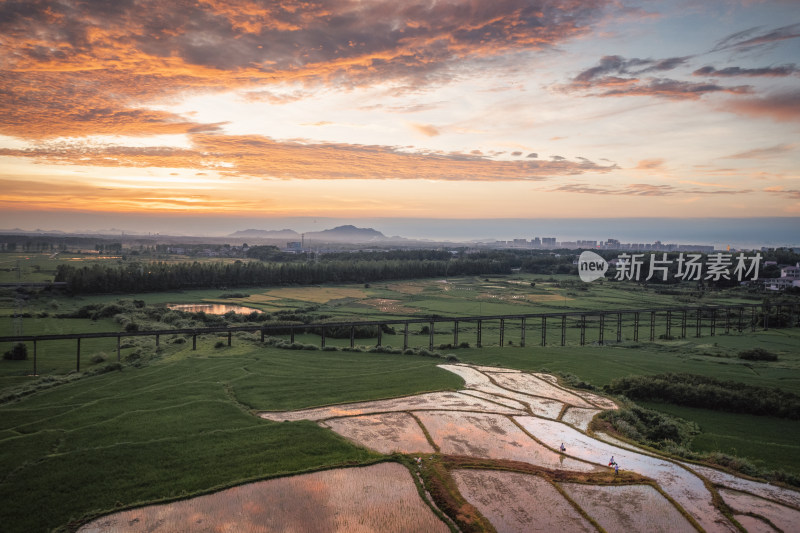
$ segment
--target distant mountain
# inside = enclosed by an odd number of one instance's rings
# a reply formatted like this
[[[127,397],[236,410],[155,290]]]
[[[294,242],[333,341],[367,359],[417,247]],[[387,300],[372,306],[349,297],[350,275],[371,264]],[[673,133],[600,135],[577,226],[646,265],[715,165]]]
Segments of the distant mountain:
[[[342,242],[361,243],[386,240],[386,236],[380,232],[371,228],[358,228],[352,225],[345,225],[317,232],[304,233],[306,240],[312,240],[328,242]]]
[[[242,238],[279,239],[293,240],[296,241],[300,239],[300,234],[295,231],[290,229],[272,230],[246,229],[230,234],[229,237]]]

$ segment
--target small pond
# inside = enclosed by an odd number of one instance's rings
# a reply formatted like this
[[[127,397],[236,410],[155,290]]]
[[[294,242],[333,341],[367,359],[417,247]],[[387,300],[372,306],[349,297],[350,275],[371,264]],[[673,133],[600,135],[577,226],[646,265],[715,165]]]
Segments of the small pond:
[[[166,304],[169,309],[192,313],[199,312],[204,312],[208,314],[223,315],[231,311],[235,313],[246,314],[260,311],[257,309],[235,305],[221,304]]]

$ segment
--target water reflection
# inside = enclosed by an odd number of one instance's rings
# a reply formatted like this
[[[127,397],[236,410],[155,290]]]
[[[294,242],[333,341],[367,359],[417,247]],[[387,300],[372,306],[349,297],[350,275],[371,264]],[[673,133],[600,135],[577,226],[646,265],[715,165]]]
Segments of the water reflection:
[[[208,314],[223,315],[231,311],[235,313],[246,314],[259,311],[256,309],[236,305],[220,304],[166,304],[169,309],[187,312],[204,312]]]

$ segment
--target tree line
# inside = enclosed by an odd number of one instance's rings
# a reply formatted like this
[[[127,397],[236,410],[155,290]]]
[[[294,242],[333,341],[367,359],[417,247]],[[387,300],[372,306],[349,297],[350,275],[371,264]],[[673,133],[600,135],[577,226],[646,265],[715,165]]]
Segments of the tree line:
[[[509,273],[512,267],[508,261],[478,260],[429,261],[398,260],[376,261],[330,261],[315,263],[281,263],[252,261],[228,263],[214,262],[189,262],[174,264],[162,262],[144,263],[130,263],[126,265],[111,265],[97,264],[82,266],[63,264],[58,266],[54,281],[67,283],[68,290],[74,294],[91,293],[148,292],[202,288],[290,285],[298,284],[303,285],[330,283],[363,283],[386,280],[469,275],[492,275]]]
[[[501,251],[492,251],[454,256],[448,252],[436,251],[394,251],[369,253],[333,254],[318,261],[277,261],[273,260],[222,262],[130,262],[122,264],[96,263],[80,266],[64,263],[57,267],[54,281],[67,283],[68,290],[74,294],[148,292],[202,288],[229,288],[255,286],[307,285],[327,283],[367,283],[377,281],[476,275],[480,276],[509,274],[517,269],[524,272],[545,274],[568,273],[573,269],[571,257]],[[270,250],[264,248],[256,255],[268,256]]]

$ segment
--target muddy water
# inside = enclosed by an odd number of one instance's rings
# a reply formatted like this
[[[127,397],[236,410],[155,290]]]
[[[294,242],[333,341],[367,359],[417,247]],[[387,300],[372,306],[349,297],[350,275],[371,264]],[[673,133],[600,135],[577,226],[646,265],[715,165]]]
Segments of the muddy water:
[[[760,519],[746,515],[734,515],[734,518],[746,529],[748,533],[775,533],[775,529],[764,521]]]
[[[449,528],[435,516],[431,510],[420,498],[408,469],[396,463],[382,463],[368,467],[331,470],[253,483],[183,501],[139,508],[102,517],[80,528],[79,533],[119,533],[230,532],[265,533],[294,531],[303,533],[337,531],[356,532],[375,531],[403,533],[411,531],[449,532]]]
[[[528,436],[507,418],[501,415],[444,411],[415,412],[442,453],[494,459],[504,459],[524,462],[548,468],[582,472],[596,471],[598,468],[587,463],[568,458],[546,448]]]
[[[496,403],[462,394],[453,392],[436,392],[396,399],[353,403],[295,411],[279,412],[264,412],[259,414],[260,417],[274,421],[319,420],[335,417],[356,416],[372,413],[394,411],[407,411],[423,409],[453,409],[484,412],[510,414],[522,414],[519,410],[503,406]]]
[[[800,511],[788,507],[783,505],[741,492],[725,489],[720,489],[720,494],[729,506],[742,514],[751,513],[767,518],[776,526],[785,532],[800,530]]]
[[[621,531],[659,533],[697,533],[693,525],[665,498],[654,488],[648,485],[637,485],[605,486],[564,483],[560,485],[571,498],[607,531]]]
[[[713,506],[711,494],[699,477],[678,465],[669,461],[626,450],[590,437],[562,423],[531,417],[516,417],[517,421],[530,432],[545,442],[552,443],[555,447],[561,442],[565,443],[567,455],[579,458],[599,464],[607,465],[611,457],[615,457],[620,469],[633,471],[656,480],[665,492],[694,517],[707,532],[736,532],[736,528]]]
[[[570,405],[587,408],[596,407],[578,396],[562,389],[548,382],[535,377],[530,374],[487,373],[497,384],[503,388],[508,389],[526,394],[557,400]]]
[[[547,481],[537,476],[512,472],[481,470],[454,470],[452,474],[459,490],[466,500],[475,506],[494,526],[498,532],[516,533],[541,532],[547,533],[564,531],[573,532],[595,532],[594,526],[575,510],[563,496]]]
[[[582,431],[586,431],[590,422],[595,415],[600,412],[600,410],[594,409],[586,409],[574,407],[569,407],[562,418],[563,422],[573,426]]]
[[[458,392],[467,395],[485,399],[491,401],[519,410],[520,412],[524,412],[528,409],[527,405],[515,400],[472,389],[465,389]]]
[[[203,312],[207,314],[223,315],[231,311],[238,314],[247,314],[260,311],[257,309],[235,305],[221,304],[167,304],[167,308],[190,313]]]
[[[321,423],[339,434],[359,444],[381,453],[388,454],[395,452],[406,453],[434,453],[435,451],[429,443],[416,419],[407,413],[398,412],[347,418],[337,418]]]
[[[711,468],[687,463],[682,463],[687,467],[710,480],[712,483],[737,490],[747,492],[791,506],[800,508],[800,492],[786,488],[779,487],[771,484],[743,479]]]
[[[465,380],[465,385],[469,391],[476,391],[496,397],[513,399],[527,406],[532,414],[554,419],[558,417],[563,406],[561,402],[551,399],[533,396],[497,386],[490,381],[489,377],[475,368],[463,365],[437,365],[440,367],[457,374]],[[502,374],[521,374],[516,371]]]

